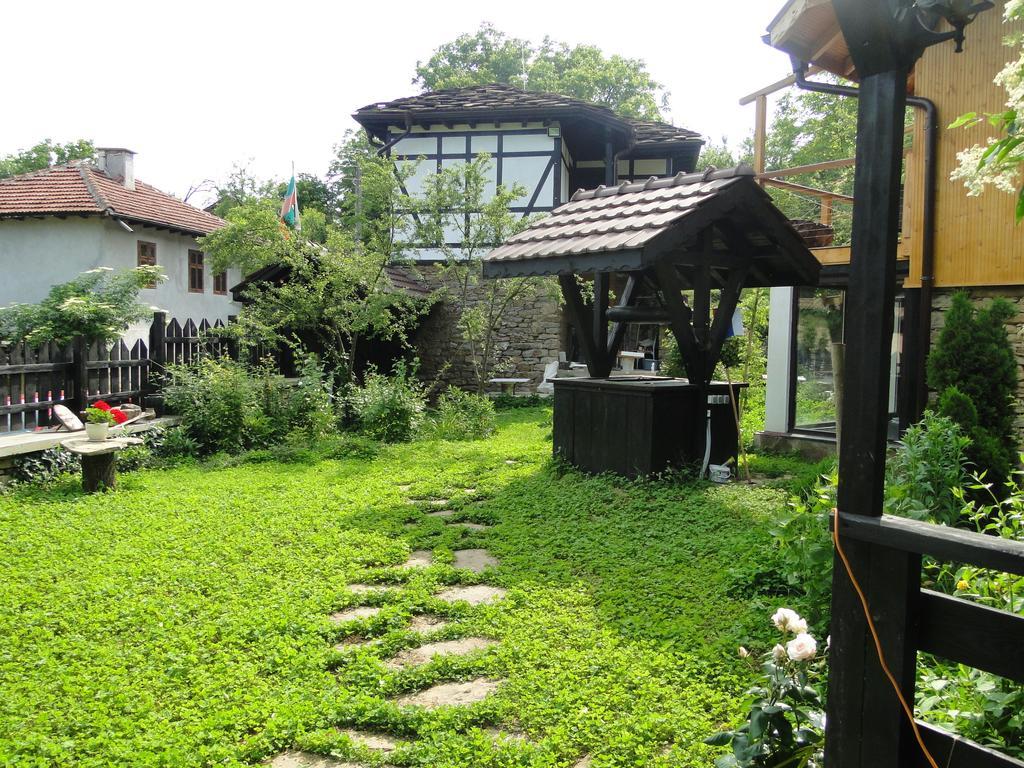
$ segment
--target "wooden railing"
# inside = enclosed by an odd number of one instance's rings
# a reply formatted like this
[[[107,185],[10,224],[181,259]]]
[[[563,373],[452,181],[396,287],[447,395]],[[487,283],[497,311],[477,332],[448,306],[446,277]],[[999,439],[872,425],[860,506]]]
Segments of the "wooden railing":
[[[899,683],[905,700],[913,703],[917,652],[923,652],[1024,684],[1024,617],[920,587],[922,556],[1024,576],[1024,542],[885,515],[873,517],[844,513],[839,515],[839,537],[847,549],[858,548],[854,562],[875,564],[874,572],[854,573],[864,583],[886,659]],[[886,724],[863,738],[863,733],[846,732],[845,721],[859,726],[875,712],[892,711],[890,703],[896,696],[871,654],[834,653],[831,660],[829,697],[841,722],[830,724],[830,739],[855,741],[862,755],[902,753],[900,765],[930,768],[906,721]],[[941,768],[1024,768],[1024,762],[918,721],[924,742]],[[833,634],[842,629],[834,623]],[[873,583],[882,576],[885,583]],[[845,572],[835,578],[846,579]]]
[[[238,359],[237,347],[219,332],[225,327],[222,321],[201,321],[197,326],[191,319],[181,323],[176,319],[167,320],[166,313],[157,312],[151,325],[148,344],[140,339],[130,346],[122,339],[108,347],[98,342],[87,344],[81,339],[65,346],[50,343],[35,347],[22,343],[0,348],[0,433],[31,430],[52,425],[52,406],[59,402],[78,412],[100,399],[114,403],[139,402],[159,389],[161,371],[168,364],[190,364],[205,356],[228,356]]]

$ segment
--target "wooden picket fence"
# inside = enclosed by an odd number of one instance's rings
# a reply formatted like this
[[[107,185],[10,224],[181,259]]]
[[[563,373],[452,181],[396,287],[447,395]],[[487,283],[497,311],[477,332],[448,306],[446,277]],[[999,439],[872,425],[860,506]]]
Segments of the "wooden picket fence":
[[[158,392],[164,367],[173,364],[192,364],[205,357],[227,356],[238,360],[238,347],[220,332],[225,328],[223,321],[168,320],[165,313],[157,312],[151,325],[148,344],[140,339],[130,346],[122,339],[109,346],[98,343],[86,344],[81,339],[64,346],[51,343],[35,348],[23,343],[0,348],[0,434],[49,427],[53,421],[52,406],[60,402],[77,412],[100,399],[116,404],[132,402],[142,404],[146,396]],[[275,360],[280,365],[280,355],[270,354]]]

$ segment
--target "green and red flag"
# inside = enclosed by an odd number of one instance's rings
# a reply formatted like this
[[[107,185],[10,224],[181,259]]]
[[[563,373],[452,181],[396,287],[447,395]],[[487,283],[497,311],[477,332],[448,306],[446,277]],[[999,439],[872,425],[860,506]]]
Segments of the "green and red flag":
[[[288,185],[282,204],[280,212],[280,218],[282,222],[297,230],[301,230],[301,222],[298,204],[296,181],[294,171]]]

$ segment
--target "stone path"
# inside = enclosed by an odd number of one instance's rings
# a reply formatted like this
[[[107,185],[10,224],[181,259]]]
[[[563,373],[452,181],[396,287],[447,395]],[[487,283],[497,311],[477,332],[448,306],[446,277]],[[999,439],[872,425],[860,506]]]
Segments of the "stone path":
[[[498,559],[494,557],[485,549],[468,549],[454,551],[454,568],[470,570],[475,573],[480,573],[491,567],[497,567],[499,563]]]
[[[499,682],[481,678],[466,682],[447,683],[436,685],[427,689],[400,697],[396,700],[399,705],[421,706],[427,709],[434,709],[445,706],[463,706],[479,702],[495,691],[499,687]]]
[[[405,649],[386,662],[386,666],[393,669],[399,669],[427,664],[438,656],[463,655],[493,647],[498,644],[496,640],[480,637],[469,637],[460,639],[441,641]]]
[[[343,611],[334,613],[329,616],[330,620],[335,623],[340,624],[359,619],[369,618],[377,615],[382,609],[381,607],[359,606]]]
[[[449,622],[433,614],[414,615],[410,623],[409,629],[420,634],[427,634],[441,630],[448,626]]]
[[[578,761],[574,764],[573,768],[590,768],[592,764],[592,758],[588,755]]]
[[[490,530],[492,526],[469,522],[458,522],[456,523],[449,523],[448,526],[451,527],[461,528],[472,531],[483,531]]]
[[[358,583],[356,584],[350,584],[346,586],[347,590],[355,594],[362,594],[382,592],[387,588],[380,585],[373,585]]]
[[[427,514],[428,517],[442,518],[450,518],[456,515],[456,511],[449,509],[442,510],[428,513]]]
[[[270,768],[362,768],[358,765],[350,762],[344,762],[320,755],[298,751],[288,751],[273,758],[269,763]]]
[[[394,751],[403,743],[385,734],[380,733],[360,731],[348,729],[343,729],[340,732],[349,738],[354,743],[372,750],[386,753]]]
[[[412,552],[406,562],[395,567],[403,570],[407,570],[427,567],[432,564],[433,554],[431,550],[418,550]]]
[[[492,603],[505,597],[507,590],[486,585],[473,585],[451,587],[437,594],[438,599],[448,602],[455,602],[464,601],[473,606]]]

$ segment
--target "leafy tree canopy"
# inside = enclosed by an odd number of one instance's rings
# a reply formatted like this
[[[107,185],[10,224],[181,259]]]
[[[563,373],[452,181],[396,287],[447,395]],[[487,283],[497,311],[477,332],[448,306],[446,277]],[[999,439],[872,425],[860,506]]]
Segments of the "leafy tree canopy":
[[[606,56],[598,47],[587,45],[570,46],[547,37],[538,45],[530,41],[509,37],[485,21],[475,33],[462,35],[438,47],[426,62],[417,62],[415,82],[427,91],[492,83],[517,85],[531,91],[551,92],[607,106],[624,116],[652,120],[661,119],[661,111],[667,108],[668,95],[663,86],[650,75],[643,60],[626,58],[616,55]]]
[[[150,315],[154,308],[136,302],[140,290],[166,279],[159,266],[142,266],[137,268],[116,272],[109,268],[99,268],[87,271],[67,283],[54,285],[45,299],[37,304],[12,304],[0,309],[0,340],[6,343],[26,341],[35,347],[50,342],[65,344],[80,336],[89,341],[111,342],[117,339],[129,325]]]
[[[63,164],[76,160],[93,158],[95,149],[93,143],[85,139],[61,144],[47,138],[27,149],[22,149],[14,153],[0,156],[0,179],[43,169],[55,165]]]

